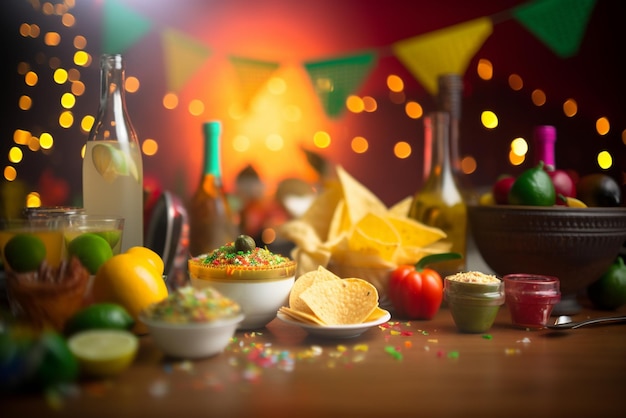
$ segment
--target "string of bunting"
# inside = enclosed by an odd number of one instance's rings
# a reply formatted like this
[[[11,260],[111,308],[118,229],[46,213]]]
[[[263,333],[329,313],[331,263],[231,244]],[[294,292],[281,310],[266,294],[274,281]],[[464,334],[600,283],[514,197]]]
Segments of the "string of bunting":
[[[560,58],[568,58],[577,54],[596,0],[534,0],[495,15],[482,17],[399,41],[387,47],[426,90],[433,95],[437,94],[437,78],[440,74],[449,72],[464,74],[472,59],[492,33],[494,25],[507,20],[514,19]],[[321,104],[329,117],[338,118],[342,113],[347,97],[357,92],[377,63],[380,52],[376,50],[361,52],[323,60],[303,62],[304,67]],[[197,40],[175,29],[166,28],[160,30],[168,90],[176,93],[185,87],[188,81],[211,55],[211,49]],[[126,6],[122,0],[105,0],[103,15],[103,53],[122,53],[135,44],[154,28],[153,22]],[[234,54],[229,57],[239,81],[244,104],[247,104],[280,66],[280,62],[255,59]]]

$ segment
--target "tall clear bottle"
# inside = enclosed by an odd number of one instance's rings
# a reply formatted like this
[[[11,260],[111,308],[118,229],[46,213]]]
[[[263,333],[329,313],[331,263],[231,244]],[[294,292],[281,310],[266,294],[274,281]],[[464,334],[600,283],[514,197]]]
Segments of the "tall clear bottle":
[[[460,259],[438,263],[434,268],[443,276],[456,273],[465,269],[467,219],[466,214],[466,206],[456,181],[452,168],[450,150],[449,120],[450,116],[447,112],[438,111],[430,113],[424,117],[424,143],[432,145],[432,154],[430,160],[430,171],[423,188],[416,193],[409,210],[409,217],[428,225],[442,229],[448,235],[438,243],[447,250],[459,253],[464,257]]]
[[[144,241],[143,228],[143,165],[138,138],[127,112],[124,87],[125,75],[125,64],[122,56],[118,54],[112,55],[101,55],[100,64],[101,79],[100,100],[98,113],[87,140],[83,162],[83,206],[87,214],[112,215],[124,217],[124,225],[121,252],[133,246],[142,246]]]
[[[208,121],[203,124],[204,144],[204,157],[203,170],[198,187],[195,191],[188,206],[189,224],[189,251],[191,256],[205,254],[237,238],[238,230],[234,222],[222,181],[221,158],[221,123],[217,121]]]
[[[472,186],[469,177],[463,173],[461,164],[462,160],[460,149],[461,137],[462,104],[463,90],[463,79],[461,75],[456,73],[447,73],[439,76],[438,81],[437,110],[441,111],[448,112],[450,116],[449,126],[450,146],[450,154],[451,168],[464,199],[466,203],[471,202],[477,202],[479,195]]]

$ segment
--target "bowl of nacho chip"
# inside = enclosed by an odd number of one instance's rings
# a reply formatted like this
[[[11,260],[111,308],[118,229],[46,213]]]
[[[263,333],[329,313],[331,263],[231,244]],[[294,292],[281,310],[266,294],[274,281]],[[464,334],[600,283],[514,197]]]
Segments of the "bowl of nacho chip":
[[[279,309],[277,317],[284,322],[302,327],[310,334],[323,337],[348,338],[359,336],[370,328],[382,324],[391,318],[390,313],[379,306],[377,288],[368,281],[357,278],[341,278],[320,265],[318,269],[305,273],[297,279],[290,293],[288,306],[283,306]]]
[[[412,197],[407,197],[389,208],[373,193],[340,166],[337,166],[337,181],[330,182],[301,217],[288,221],[279,227],[279,233],[296,244],[290,256],[298,263],[296,277],[323,266],[340,277],[362,278],[376,287],[382,308],[392,308],[387,293],[389,274],[399,265],[416,263],[426,255],[446,252],[450,249],[448,244],[442,241],[446,236],[445,232],[412,219],[407,216]]]

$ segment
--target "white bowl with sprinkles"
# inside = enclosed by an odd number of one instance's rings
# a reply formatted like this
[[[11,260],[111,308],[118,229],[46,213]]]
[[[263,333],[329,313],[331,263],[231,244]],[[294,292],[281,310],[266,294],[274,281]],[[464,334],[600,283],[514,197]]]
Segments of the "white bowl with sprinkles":
[[[213,356],[222,352],[229,343],[244,315],[238,303],[229,298],[224,296],[218,290],[208,287],[199,290],[191,286],[185,286],[174,291],[163,301],[151,305],[139,314],[139,319],[146,325],[155,344],[166,354],[173,357],[191,359]]]

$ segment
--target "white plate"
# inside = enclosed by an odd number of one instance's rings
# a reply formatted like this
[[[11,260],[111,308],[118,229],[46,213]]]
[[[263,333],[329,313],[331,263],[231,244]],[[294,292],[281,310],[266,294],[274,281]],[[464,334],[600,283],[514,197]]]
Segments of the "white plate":
[[[298,326],[306,330],[309,334],[329,338],[351,338],[356,337],[373,327],[377,326],[386,322],[391,318],[391,314],[386,309],[384,315],[373,321],[358,324],[342,325],[335,325],[329,326],[304,323],[299,321],[294,320],[281,312],[277,312],[277,317],[284,322],[293,325]]]

